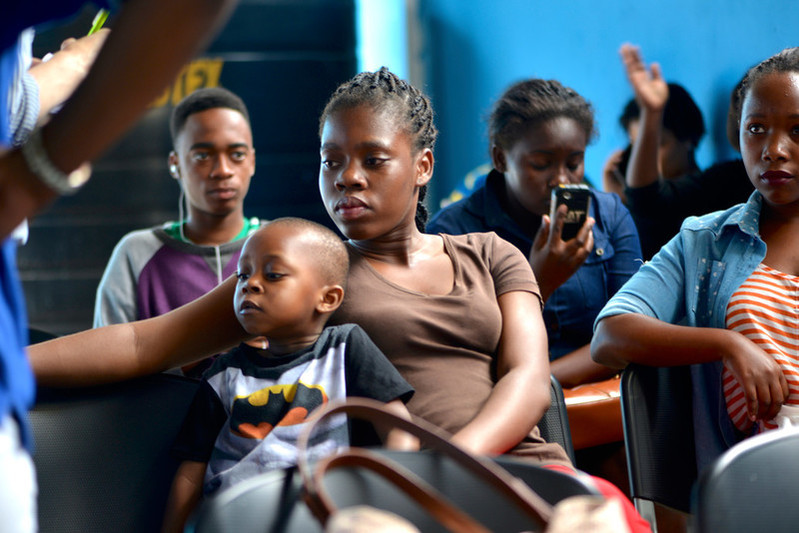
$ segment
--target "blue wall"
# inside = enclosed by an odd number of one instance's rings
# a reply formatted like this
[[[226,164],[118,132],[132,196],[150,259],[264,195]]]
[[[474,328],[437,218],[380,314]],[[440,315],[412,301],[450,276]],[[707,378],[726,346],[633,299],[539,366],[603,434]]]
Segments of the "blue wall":
[[[700,145],[699,162],[701,167],[735,155],[727,143],[724,128],[729,92],[748,67],[788,46],[799,45],[799,5],[785,0],[623,0],[601,3],[589,0],[550,1],[532,0],[421,0],[419,9],[426,40],[422,59],[427,66],[426,92],[432,97],[441,134],[436,152],[437,162],[433,193],[434,201],[443,196],[471,169],[488,161],[484,119],[492,103],[510,83],[529,77],[555,78],[579,92],[594,104],[600,135],[586,152],[586,173],[594,184],[601,185],[601,169],[607,155],[626,141],[616,119],[631,94],[618,54],[621,43],[628,42],[640,45],[646,60],[660,62],[666,79],[684,84],[703,111],[709,132]]]

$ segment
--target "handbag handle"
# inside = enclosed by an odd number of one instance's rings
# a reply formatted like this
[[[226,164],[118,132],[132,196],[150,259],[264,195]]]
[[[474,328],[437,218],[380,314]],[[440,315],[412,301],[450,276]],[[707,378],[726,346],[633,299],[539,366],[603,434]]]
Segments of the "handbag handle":
[[[331,466],[357,465],[367,467],[388,478],[445,525],[448,517],[459,516],[451,528],[456,531],[479,531],[475,529],[464,529],[466,523],[461,521],[461,515],[466,516],[470,522],[486,530],[463,512],[452,513],[453,506],[437,491],[413,474],[391,461],[362,450],[349,449],[320,462],[314,472],[310,469],[306,452],[310,436],[317,424],[323,419],[334,414],[343,413],[375,423],[392,426],[412,434],[428,446],[451,458],[495,488],[507,499],[518,507],[535,524],[543,528],[548,522],[552,514],[552,506],[544,500],[526,484],[487,458],[473,455],[451,442],[449,433],[418,417],[409,420],[388,411],[380,401],[363,398],[349,398],[342,401],[332,401],[317,410],[309,419],[298,439],[298,466],[309,500],[309,506],[323,523],[337,509],[321,483],[325,470]],[[401,472],[398,477],[393,474],[397,472]]]
[[[462,533],[491,533],[484,526],[450,502],[445,496],[414,473],[397,463],[368,450],[359,448],[352,448],[344,452],[330,455],[320,460],[313,468],[311,490],[307,490],[308,505],[323,525],[336,511],[336,507],[324,488],[323,478],[330,470],[340,467],[359,467],[366,468],[385,478],[425,509],[441,524],[451,531]]]

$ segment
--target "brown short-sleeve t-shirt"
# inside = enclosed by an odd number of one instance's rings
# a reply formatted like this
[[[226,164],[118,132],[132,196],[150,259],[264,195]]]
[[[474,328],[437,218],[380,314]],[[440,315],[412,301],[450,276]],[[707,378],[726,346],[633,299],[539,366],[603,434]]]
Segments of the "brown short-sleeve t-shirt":
[[[501,331],[501,316],[497,296],[512,291],[525,291],[541,296],[528,262],[515,247],[491,233],[472,233],[458,236],[442,235],[445,250],[454,265],[454,283],[451,292],[445,295],[430,295],[412,291],[391,282],[378,273],[353,247],[349,247],[351,266],[347,289],[343,304],[330,320],[332,324],[355,323],[360,325],[416,391],[408,406],[410,412],[453,433],[465,426],[480,410],[490,394],[496,381],[496,359]],[[531,434],[511,452],[547,463],[571,464],[559,444],[545,442],[535,427]]]

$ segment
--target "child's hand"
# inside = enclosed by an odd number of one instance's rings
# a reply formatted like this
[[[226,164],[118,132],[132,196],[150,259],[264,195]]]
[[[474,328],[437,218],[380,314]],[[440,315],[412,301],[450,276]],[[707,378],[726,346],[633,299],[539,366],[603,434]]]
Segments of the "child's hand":
[[[625,67],[628,79],[634,91],[636,100],[641,107],[653,111],[659,111],[664,108],[669,95],[668,86],[663,77],[658,63],[652,63],[648,72],[641,55],[639,48],[629,44],[623,44],[620,50],[620,54]]]
[[[753,422],[757,420],[772,420],[778,413],[789,394],[787,381],[780,367],[774,359],[748,338],[734,331],[729,331],[735,338],[733,349],[726,355],[722,357],[723,364],[734,376],[744,391],[749,419]]]

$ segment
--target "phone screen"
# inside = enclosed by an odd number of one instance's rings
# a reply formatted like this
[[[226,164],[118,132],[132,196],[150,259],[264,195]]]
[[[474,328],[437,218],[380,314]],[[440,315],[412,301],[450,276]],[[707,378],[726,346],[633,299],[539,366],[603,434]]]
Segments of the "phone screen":
[[[550,211],[550,219],[554,221],[558,207],[563,204],[567,205],[567,215],[562,229],[561,238],[564,242],[573,239],[577,234],[585,222],[588,215],[591,199],[590,189],[585,185],[562,185],[552,190],[551,206]]]

